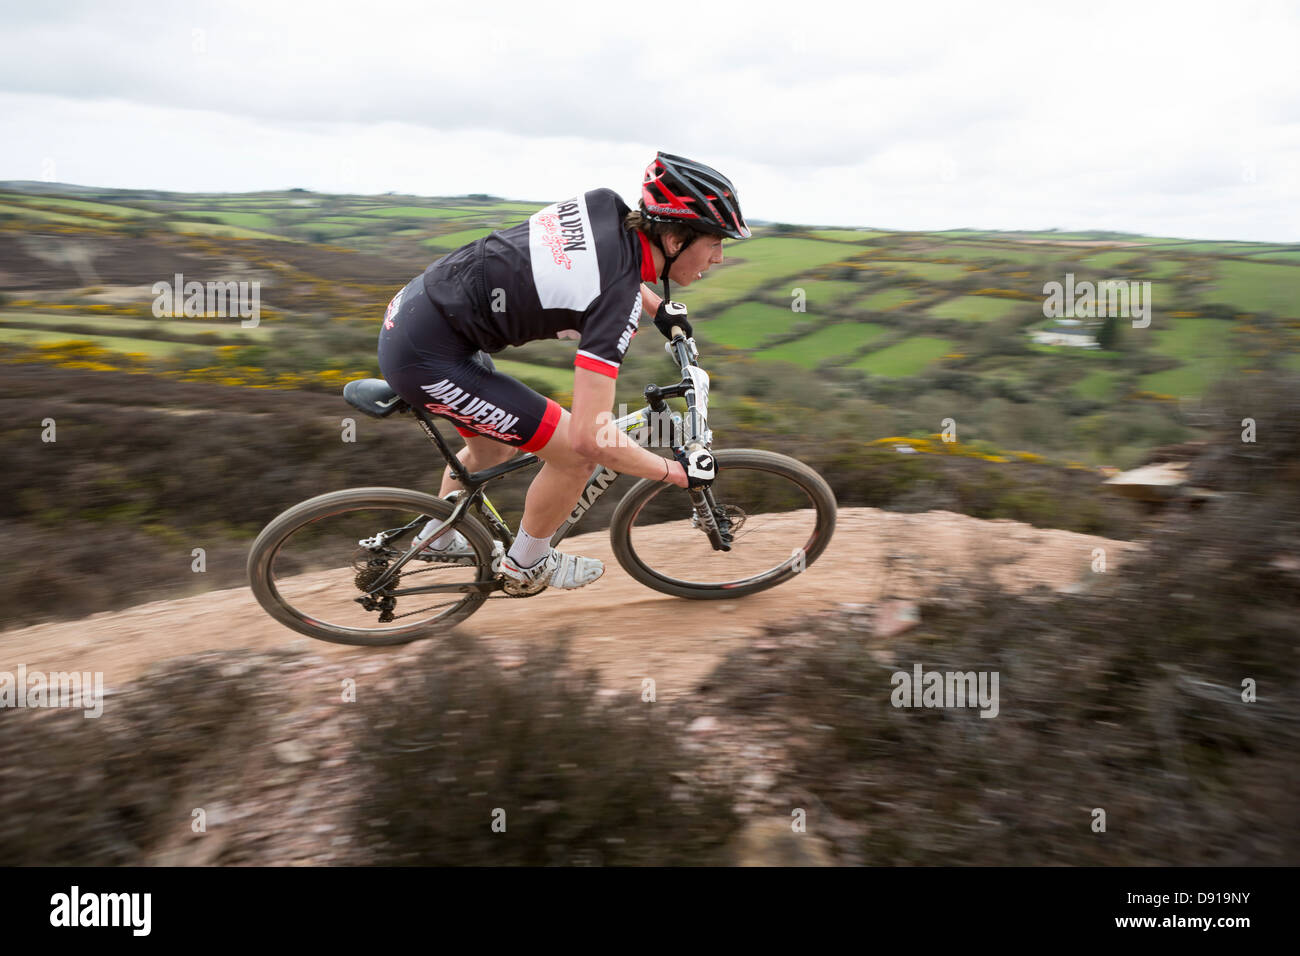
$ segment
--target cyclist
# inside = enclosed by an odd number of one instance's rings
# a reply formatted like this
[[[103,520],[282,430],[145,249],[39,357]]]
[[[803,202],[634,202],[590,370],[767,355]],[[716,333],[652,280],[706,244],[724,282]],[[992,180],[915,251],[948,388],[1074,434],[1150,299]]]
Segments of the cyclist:
[[[523,588],[582,588],[602,576],[602,561],[553,550],[549,540],[573,509],[596,463],[618,472],[695,488],[713,481],[712,457],[677,453],[671,462],[632,442],[611,424],[615,377],[644,310],[667,337],[673,324],[692,334],[685,307],[671,300],[671,282],[688,287],[722,259],[722,238],[746,239],[749,235],[732,183],[713,168],[660,151],[645,171],[639,208],[632,211],[612,189],[597,189],[541,209],[520,225],[500,230],[447,254],[406,285],[389,303],[378,342],[381,374],[405,401],[451,420],[467,443],[457,456],[471,473],[504,462],[521,451],[534,452],[545,462],[528,489],[519,535],[495,568]],[[557,337],[577,340],[571,412],[496,369],[488,354],[526,342]],[[466,540],[453,529],[427,545],[438,555],[473,554]],[[461,487],[447,468],[439,494],[444,496]],[[645,283],[663,281],[664,299]]]

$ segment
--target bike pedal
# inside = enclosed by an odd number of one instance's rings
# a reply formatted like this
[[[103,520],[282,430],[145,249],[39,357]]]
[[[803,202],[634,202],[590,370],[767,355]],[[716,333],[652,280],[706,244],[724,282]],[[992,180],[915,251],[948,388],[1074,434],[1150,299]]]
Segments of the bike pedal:
[[[526,597],[535,595],[546,589],[549,585],[545,580],[531,584],[527,584],[518,581],[501,571],[501,564],[505,556],[504,547],[497,541],[494,548],[494,557],[492,565],[493,572],[502,581],[502,591],[509,597]]]
[[[504,576],[502,591],[510,597],[524,597],[533,596],[540,593],[547,588],[548,584],[544,582],[530,585],[523,584]]]

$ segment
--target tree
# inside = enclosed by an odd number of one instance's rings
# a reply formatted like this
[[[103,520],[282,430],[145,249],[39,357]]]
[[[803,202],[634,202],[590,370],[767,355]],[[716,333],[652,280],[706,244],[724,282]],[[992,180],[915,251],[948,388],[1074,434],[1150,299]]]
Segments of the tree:
[[[1118,345],[1119,333],[1117,319],[1111,314],[1105,318],[1097,335],[1098,345],[1104,350],[1115,350]]]

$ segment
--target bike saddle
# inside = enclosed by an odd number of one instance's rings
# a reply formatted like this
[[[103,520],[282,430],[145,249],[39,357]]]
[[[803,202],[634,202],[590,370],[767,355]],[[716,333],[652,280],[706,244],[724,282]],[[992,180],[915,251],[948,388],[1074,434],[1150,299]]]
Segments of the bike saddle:
[[[401,399],[388,383],[381,379],[370,378],[351,381],[346,384],[343,391],[344,398],[351,406],[372,417],[382,418],[409,407],[408,403]]]

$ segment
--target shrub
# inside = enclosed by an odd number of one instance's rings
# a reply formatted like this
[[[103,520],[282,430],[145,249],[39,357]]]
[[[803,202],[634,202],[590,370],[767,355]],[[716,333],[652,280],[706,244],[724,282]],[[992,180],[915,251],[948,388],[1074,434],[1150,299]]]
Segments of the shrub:
[[[376,862],[387,865],[676,865],[722,863],[725,843],[736,826],[726,793],[700,784],[688,787],[680,782],[695,777],[697,762],[679,750],[674,734],[655,708],[630,692],[622,698],[599,698],[595,674],[569,671],[562,651],[533,651],[515,673],[504,673],[470,638],[460,637],[432,646],[406,675],[401,693],[367,697],[362,720],[371,730],[361,746],[371,784],[359,807],[358,832],[370,831],[367,845]],[[493,819],[503,819],[504,831],[493,830]]]

